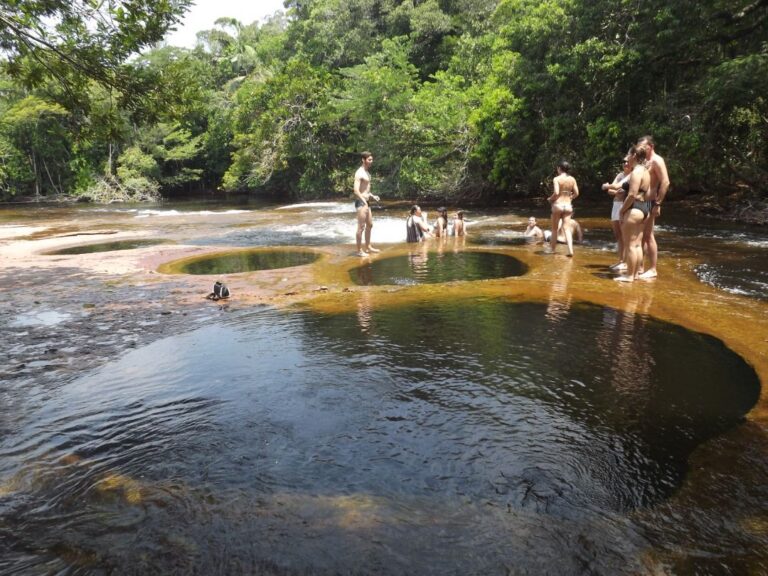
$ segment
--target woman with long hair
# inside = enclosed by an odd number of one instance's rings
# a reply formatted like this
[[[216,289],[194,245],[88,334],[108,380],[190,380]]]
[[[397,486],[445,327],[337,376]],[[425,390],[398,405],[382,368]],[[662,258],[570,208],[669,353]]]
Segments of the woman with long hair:
[[[572,202],[578,197],[579,193],[577,182],[569,173],[570,167],[567,161],[563,160],[557,165],[557,175],[553,180],[553,192],[548,199],[552,207],[550,247],[552,252],[556,250],[558,228],[562,219],[562,225],[565,235],[569,258],[573,256],[573,240],[571,230],[571,218],[573,214]]]
[[[622,184],[629,179],[632,169],[629,164],[629,160],[625,156],[622,166],[622,171],[617,174],[612,183],[604,183],[601,188],[613,197],[611,216],[611,224],[617,244],[617,250],[619,261],[610,267],[613,270],[621,272],[626,271],[627,267],[625,249],[621,225],[620,211],[626,198],[626,193]]]
[[[650,189],[650,173],[646,166],[646,161],[649,155],[650,149],[645,143],[631,147],[627,157],[632,170],[629,179],[624,183],[627,193],[626,198],[620,210],[623,236],[626,245],[627,273],[613,280],[624,282],[632,282],[638,278],[640,267],[643,261],[643,253],[642,248],[644,223],[650,214],[652,207],[648,196]]]

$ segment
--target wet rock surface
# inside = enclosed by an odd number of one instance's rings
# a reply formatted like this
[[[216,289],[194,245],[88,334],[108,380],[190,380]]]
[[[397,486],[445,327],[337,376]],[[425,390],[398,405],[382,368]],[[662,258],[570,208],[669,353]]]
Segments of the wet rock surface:
[[[85,274],[81,269],[11,269],[0,271],[0,280],[8,297],[0,303],[0,321],[5,336],[0,340],[0,381],[33,381],[38,384],[63,378],[69,379],[114,359],[127,350],[145,345],[158,339],[189,330],[223,313],[227,305],[206,302],[203,298],[198,305],[176,295],[181,287],[172,281],[134,286],[118,277]]]

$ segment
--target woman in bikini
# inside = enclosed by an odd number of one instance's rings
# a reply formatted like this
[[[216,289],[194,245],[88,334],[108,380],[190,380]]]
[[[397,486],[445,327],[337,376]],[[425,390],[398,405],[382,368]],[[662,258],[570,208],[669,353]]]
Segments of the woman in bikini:
[[[557,167],[557,176],[553,179],[554,192],[548,199],[552,207],[552,215],[551,219],[552,231],[550,239],[551,252],[555,251],[557,243],[557,232],[562,219],[562,227],[565,232],[569,258],[573,256],[573,241],[570,222],[573,211],[572,201],[578,197],[579,193],[577,182],[569,173],[570,168],[568,162],[562,160]]]
[[[627,157],[632,171],[629,178],[624,185],[627,190],[627,195],[620,211],[622,226],[622,232],[626,245],[627,273],[614,279],[623,282],[632,282],[638,278],[639,270],[643,260],[642,246],[644,225],[651,209],[651,203],[647,198],[650,188],[650,174],[645,164],[650,151],[646,143],[631,147]]]
[[[628,180],[632,170],[626,157],[625,156],[622,166],[622,171],[617,174],[612,183],[604,183],[601,188],[613,197],[611,216],[611,224],[617,243],[617,251],[619,259],[618,263],[610,266],[610,269],[620,272],[626,271],[627,267],[626,260],[624,242],[621,229],[621,223],[620,212],[627,194],[621,185]]]

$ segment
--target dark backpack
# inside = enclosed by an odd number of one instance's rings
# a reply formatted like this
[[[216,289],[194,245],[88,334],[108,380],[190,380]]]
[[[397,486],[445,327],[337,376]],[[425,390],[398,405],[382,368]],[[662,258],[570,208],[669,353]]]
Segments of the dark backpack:
[[[228,287],[220,281],[216,281],[213,287],[213,291],[207,297],[208,299],[216,301],[216,300],[230,298],[230,291]]]

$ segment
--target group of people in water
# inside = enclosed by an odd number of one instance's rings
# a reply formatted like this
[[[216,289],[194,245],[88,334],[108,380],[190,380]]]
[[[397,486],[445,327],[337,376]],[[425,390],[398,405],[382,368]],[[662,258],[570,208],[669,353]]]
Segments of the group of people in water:
[[[661,213],[661,206],[666,196],[670,183],[665,161],[655,150],[655,141],[651,135],[642,136],[628,151],[622,162],[622,169],[610,183],[604,183],[601,188],[612,197],[611,225],[617,244],[618,261],[609,268],[621,274],[614,280],[622,282],[651,279],[657,277],[658,248],[654,233],[655,220]],[[543,231],[538,226],[535,217],[529,218],[525,236],[540,239],[550,243],[550,252],[554,253],[558,242],[567,244],[567,255],[572,258],[574,239],[581,243],[582,235],[581,227],[573,218],[574,211],[573,202],[579,195],[578,183],[570,174],[570,167],[567,161],[561,161],[557,167],[557,175],[553,180],[553,193],[547,198],[551,206],[551,231]]]
[[[441,207],[437,209],[438,215],[433,226],[429,225],[427,216],[418,205],[413,205],[410,210],[410,214],[406,219],[406,241],[410,243],[420,242],[429,237],[444,238],[450,236],[466,236],[467,232],[464,219],[464,212],[460,210],[456,212],[452,220],[449,219],[447,208]]]
[[[378,202],[381,198],[371,193],[371,181],[370,168],[373,162],[372,152],[366,151],[361,154],[361,165],[355,173],[353,192],[355,197],[354,204],[357,217],[356,246],[358,256],[363,257],[380,251],[371,245],[372,213],[370,207],[370,200]],[[429,237],[465,236],[467,232],[465,226],[463,210],[457,212],[450,221],[447,209],[442,207],[437,210],[438,216],[434,225],[430,225],[426,216],[418,205],[413,205],[406,220],[406,242],[419,242]]]
[[[653,136],[642,136],[629,150],[623,160],[622,169],[611,182],[604,183],[601,188],[612,197],[611,225],[617,242],[618,261],[609,267],[619,274],[614,280],[626,282],[656,278],[658,250],[654,234],[654,226],[670,184],[665,161],[656,151]],[[554,253],[559,241],[567,246],[567,255],[572,258],[574,241],[581,243],[583,234],[580,224],[573,218],[574,210],[573,203],[579,196],[578,183],[571,174],[568,162],[562,160],[557,167],[557,174],[553,180],[553,193],[547,198],[551,206],[551,231],[541,231],[534,216],[529,218],[525,236],[549,242],[549,252]],[[374,156],[368,151],[362,153],[362,164],[355,174],[354,191],[358,225],[356,234],[357,254],[363,256],[379,251],[370,244],[372,218],[369,201],[379,201],[379,197],[371,193],[370,167]],[[447,208],[439,208],[435,224],[430,226],[419,205],[413,205],[406,220],[406,242],[419,242],[429,237],[463,236],[467,234],[463,211],[458,211],[450,222]]]
[[[624,273],[614,279],[623,282],[651,279],[657,277],[658,248],[654,234],[655,221],[661,214],[661,206],[666,197],[670,182],[665,161],[655,150],[655,141],[651,135],[641,137],[624,158],[622,171],[617,174],[612,183],[604,183],[602,189],[614,198],[611,216],[612,227],[617,241],[618,262],[612,266],[613,270]],[[644,266],[646,258],[649,266]]]

